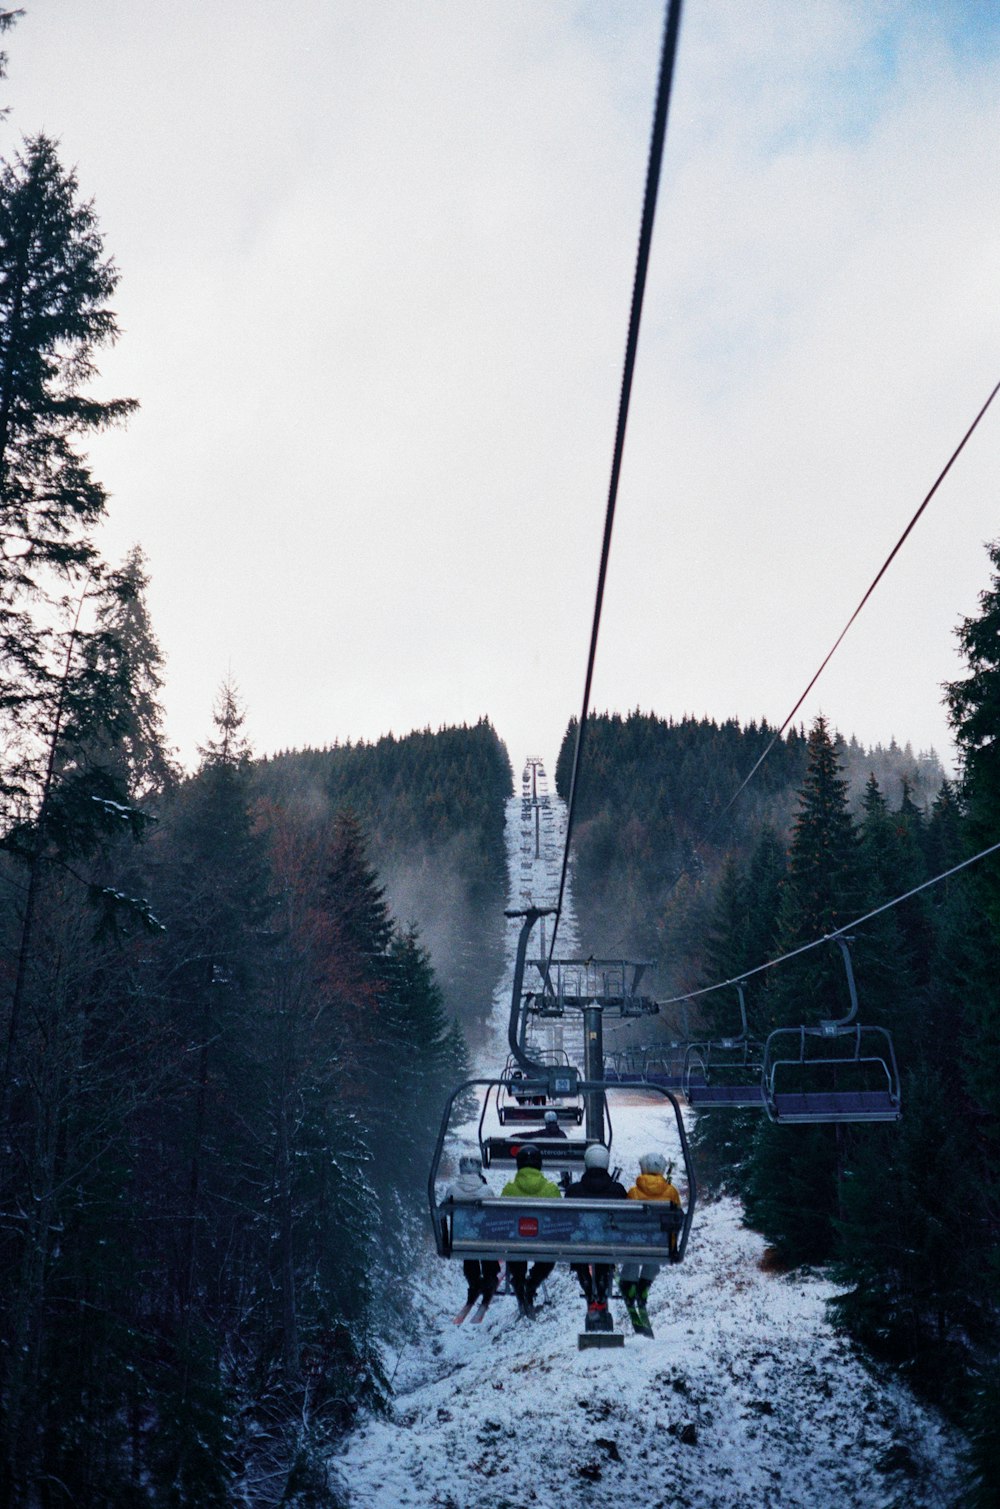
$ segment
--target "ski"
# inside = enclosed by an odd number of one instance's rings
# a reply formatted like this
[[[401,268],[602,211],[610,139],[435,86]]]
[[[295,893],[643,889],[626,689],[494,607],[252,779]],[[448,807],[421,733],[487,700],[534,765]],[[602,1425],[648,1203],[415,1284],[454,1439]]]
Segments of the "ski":
[[[649,1339],[655,1339],[655,1334],[652,1328],[645,1304],[640,1302],[635,1307],[636,1315],[632,1316],[630,1310],[630,1317],[633,1321],[633,1325],[638,1334],[642,1335]]]
[[[476,1325],[481,1324],[488,1310],[493,1297],[493,1292],[483,1297],[475,1314],[472,1318],[472,1324]]]
[[[462,1308],[455,1316],[453,1320],[453,1324],[458,1325],[462,1324],[476,1305],[476,1298],[466,1304]]]

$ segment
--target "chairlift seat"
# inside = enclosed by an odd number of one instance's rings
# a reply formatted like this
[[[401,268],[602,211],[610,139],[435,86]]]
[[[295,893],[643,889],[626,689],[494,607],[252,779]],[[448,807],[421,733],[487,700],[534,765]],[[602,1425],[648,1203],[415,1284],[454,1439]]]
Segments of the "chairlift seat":
[[[482,1149],[484,1166],[515,1167],[518,1153],[526,1145],[537,1147],[541,1156],[543,1167],[556,1168],[578,1168],[583,1166],[587,1147],[591,1145],[593,1140],[545,1137],[533,1140],[529,1137],[500,1137],[490,1136],[483,1140]]]
[[[666,1263],[676,1260],[677,1239],[684,1226],[684,1215],[678,1207],[667,1201],[515,1199],[509,1197],[471,1202],[443,1201],[438,1210],[446,1225],[448,1255],[465,1260],[497,1259],[584,1263],[655,1262]]]
[[[604,1075],[605,1083],[623,1086],[655,1085],[671,1091],[683,1091],[685,1087],[683,1073],[661,1069],[645,1071],[620,1070],[606,1065]]]
[[[784,1123],[893,1122],[901,1118],[900,1100],[888,1091],[834,1091],[778,1092],[771,1097],[770,1104],[773,1120]]]
[[[684,1077],[682,1073],[665,1070],[651,1070],[642,1073],[630,1082],[636,1083],[656,1085],[669,1090],[684,1090]]]
[[[501,1125],[537,1125],[547,1111],[554,1111],[559,1123],[581,1125],[583,1118],[583,1107],[548,1103],[544,1096],[535,1096],[537,1104],[532,1105],[519,1103],[499,1105],[497,1113]]]
[[[709,1084],[692,1080],[689,1084],[686,1091],[688,1102],[693,1107],[760,1108],[764,1106],[764,1094],[762,1085],[759,1079],[753,1083],[739,1084]]]

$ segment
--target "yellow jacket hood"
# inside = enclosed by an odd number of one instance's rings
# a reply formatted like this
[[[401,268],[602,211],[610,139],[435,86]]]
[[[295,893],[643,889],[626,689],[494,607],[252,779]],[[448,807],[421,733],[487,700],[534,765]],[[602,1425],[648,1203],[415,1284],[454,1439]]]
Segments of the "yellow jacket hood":
[[[639,1174],[635,1185],[628,1192],[629,1198],[640,1200],[667,1200],[676,1205],[681,1205],[679,1193],[675,1187],[660,1174]]]

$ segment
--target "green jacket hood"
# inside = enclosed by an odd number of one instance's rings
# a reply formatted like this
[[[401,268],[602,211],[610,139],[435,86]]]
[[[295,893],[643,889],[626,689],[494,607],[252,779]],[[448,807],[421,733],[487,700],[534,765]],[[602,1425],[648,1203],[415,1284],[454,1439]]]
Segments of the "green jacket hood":
[[[528,1166],[518,1170],[513,1180],[506,1185],[502,1192],[503,1196],[519,1196],[527,1198],[560,1197],[560,1192],[558,1186],[546,1178],[541,1171]]]

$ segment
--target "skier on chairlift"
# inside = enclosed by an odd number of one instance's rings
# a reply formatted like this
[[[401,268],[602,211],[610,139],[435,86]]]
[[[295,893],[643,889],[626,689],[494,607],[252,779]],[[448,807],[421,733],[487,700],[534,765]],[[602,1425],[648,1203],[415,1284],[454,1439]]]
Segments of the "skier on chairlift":
[[[542,1174],[542,1158],[539,1149],[531,1144],[524,1144],[517,1154],[517,1171],[513,1180],[507,1183],[502,1191],[502,1197],[523,1198],[560,1198],[560,1188]],[[534,1301],[541,1283],[550,1275],[555,1265],[553,1262],[535,1262],[529,1273],[527,1261],[508,1261],[507,1269],[518,1303],[520,1313],[527,1318],[534,1318]]]
[[[610,1155],[607,1147],[596,1143],[587,1148],[584,1159],[585,1169],[581,1179],[569,1185],[566,1191],[566,1198],[613,1199],[626,1199],[626,1189],[610,1175],[609,1168]],[[606,1325],[609,1330],[612,1324],[607,1302],[614,1271],[614,1264],[570,1264],[588,1304],[588,1324],[596,1330]]]
[[[560,1126],[557,1113],[553,1110],[547,1110],[544,1116],[544,1127],[525,1135],[531,1139],[540,1138],[557,1138],[566,1139],[566,1134]]]
[[[462,1264],[467,1286],[467,1306],[470,1310],[478,1299],[488,1306],[498,1287],[500,1268],[499,1261],[491,1259],[481,1260],[467,1260]],[[492,1190],[482,1171],[480,1158],[470,1155],[462,1155],[459,1159],[459,1175],[448,1191],[449,1198],[457,1202],[476,1201],[485,1198],[492,1198]]]
[[[636,1333],[652,1338],[653,1334],[646,1306],[651,1283],[660,1271],[660,1263],[627,1263],[622,1266],[619,1277],[620,1290]],[[672,1171],[663,1155],[650,1151],[639,1158],[640,1172],[633,1187],[628,1190],[628,1198],[643,1201],[667,1201],[681,1209],[680,1193],[669,1179]],[[670,1238],[670,1254],[673,1261],[677,1248],[677,1236],[674,1232]]]

